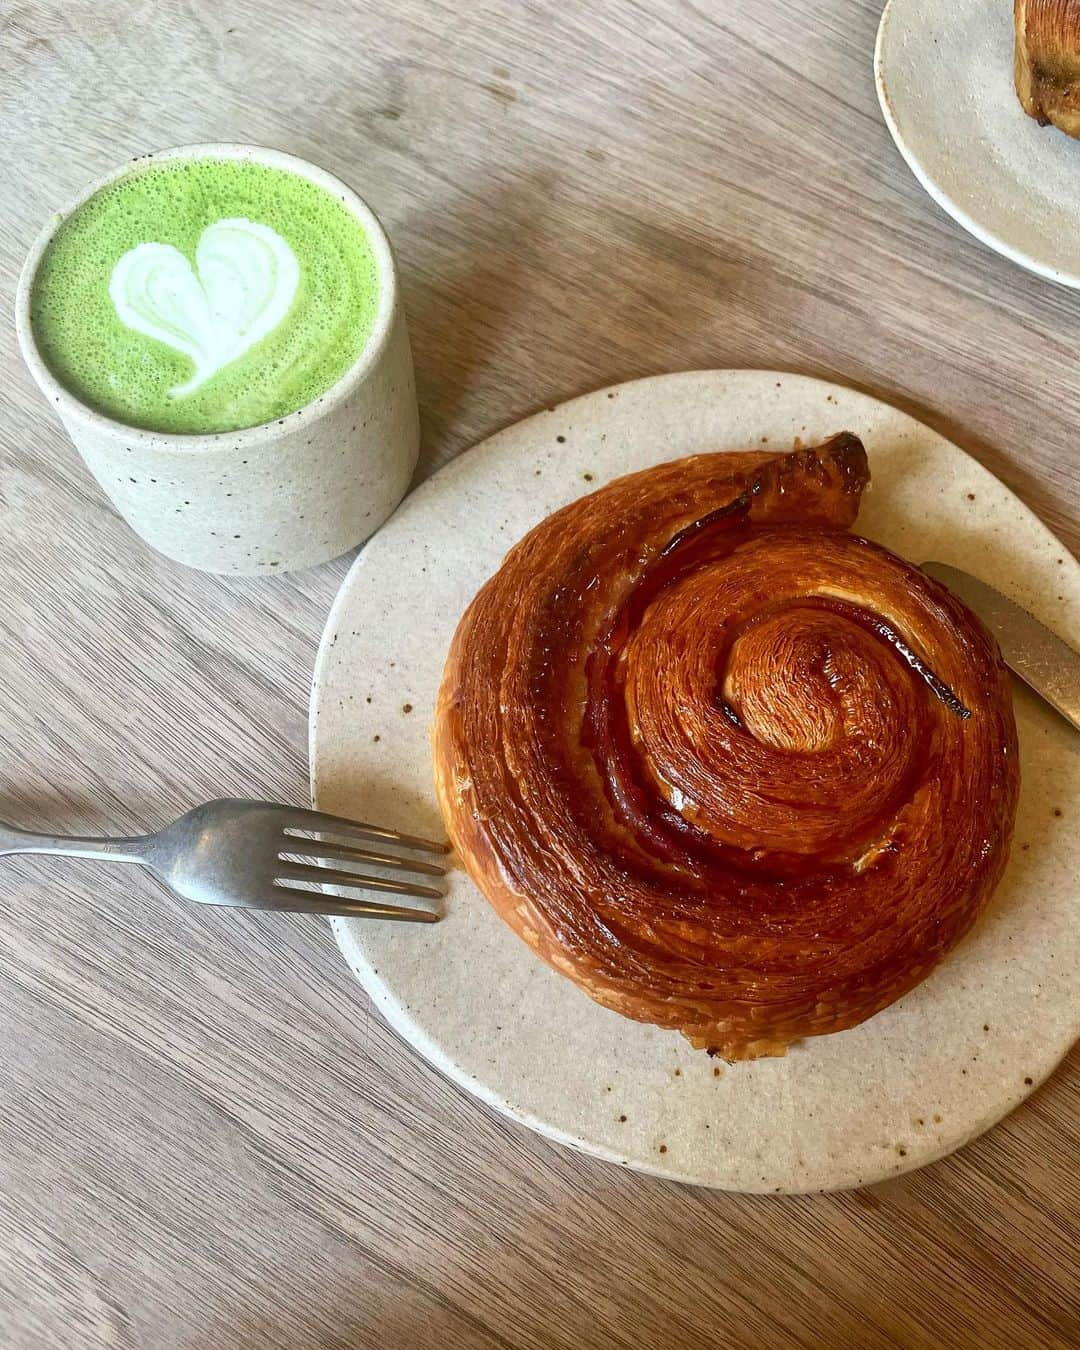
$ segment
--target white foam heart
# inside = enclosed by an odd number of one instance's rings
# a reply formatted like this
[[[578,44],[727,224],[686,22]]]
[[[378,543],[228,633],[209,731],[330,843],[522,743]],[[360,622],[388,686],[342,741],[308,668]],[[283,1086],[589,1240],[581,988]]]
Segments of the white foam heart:
[[[137,245],[119,258],[110,277],[109,293],[120,320],[127,326],[188,356],[196,367],[190,380],[169,390],[172,397],[187,396],[279,326],[291,306],[299,280],[300,267],[290,245],[269,226],[241,218],[221,219],[203,230],[196,248],[194,269],[188,258],[172,245],[150,242]]]

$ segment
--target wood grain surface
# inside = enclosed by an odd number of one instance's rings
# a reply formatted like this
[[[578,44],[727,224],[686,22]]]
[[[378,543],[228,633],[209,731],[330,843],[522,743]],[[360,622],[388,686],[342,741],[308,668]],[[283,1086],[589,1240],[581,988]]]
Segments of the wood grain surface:
[[[305,799],[307,691],[320,628],[348,561],[273,581],[217,580],[153,557],[125,528],[68,445],[19,360],[10,320],[17,268],[38,226],[90,178],[137,152],[191,140],[256,140],[320,161],[357,187],[381,215],[398,250],[418,369],[426,474],[493,430],[558,399],[631,376],[690,367],[760,365],[829,376],[884,396],[946,433],[998,474],[1074,549],[1080,536],[1080,296],[1030,276],[976,244],[928,200],[901,162],[878,115],[870,64],[880,0],[647,0],[307,3],[284,0],[8,0],[0,9],[1,313],[0,816],[43,828],[129,832],[219,793]],[[1055,1346],[1080,1344],[1078,1298],[1080,1058],[1075,1054],[1027,1105],[957,1157],[866,1192],[782,1200],[693,1191],[586,1160],[511,1125],[447,1084],[389,1033],[349,975],[322,921],[184,908],[139,873],[74,862],[3,861],[0,925],[0,1343],[14,1347],[486,1347]]]

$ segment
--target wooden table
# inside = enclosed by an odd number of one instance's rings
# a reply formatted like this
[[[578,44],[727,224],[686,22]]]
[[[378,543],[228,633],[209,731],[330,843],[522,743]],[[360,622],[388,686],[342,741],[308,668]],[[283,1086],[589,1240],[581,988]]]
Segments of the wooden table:
[[[1073,548],[1080,537],[1080,303],[980,247],[929,201],[902,164],[879,117],[870,67],[880,0],[640,0],[341,3],[282,0],[53,0],[0,11],[3,478],[0,816],[57,829],[131,831],[219,793],[305,799],[307,689],[321,626],[349,560],[270,582],[205,577],[152,556],[123,526],[52,421],[16,352],[10,318],[17,267],[37,227],[90,178],[136,152],[184,141],[234,139],[268,143],[324,163],[359,188],[383,217],[400,255],[424,416],[423,474],[498,427],[571,394],[648,372],[734,364],[785,368],[839,379],[883,395],[945,432],[1002,477]],[[866,1192],[782,1200],[696,1191],[610,1168],[533,1137],[452,1088],[386,1029],[346,970],[323,922],[184,908],[142,876],[81,863],[5,862],[0,967],[0,1342],[13,1347],[378,1347],[1019,1346],[1078,1345],[1078,1056],[1016,1114],[953,1159]]]

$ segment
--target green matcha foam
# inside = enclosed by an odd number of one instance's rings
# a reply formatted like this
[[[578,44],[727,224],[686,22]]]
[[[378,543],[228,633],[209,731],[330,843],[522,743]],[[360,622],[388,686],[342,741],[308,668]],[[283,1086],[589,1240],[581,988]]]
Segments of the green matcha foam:
[[[367,232],[345,204],[320,185],[287,171],[237,159],[168,160],[142,167],[93,195],[62,222],[42,257],[31,290],[31,323],[40,355],[57,379],[85,404],[123,423],[162,432],[195,434],[236,430],[275,420],[317,399],[358,360],[373,329],[379,302],[378,266]]]

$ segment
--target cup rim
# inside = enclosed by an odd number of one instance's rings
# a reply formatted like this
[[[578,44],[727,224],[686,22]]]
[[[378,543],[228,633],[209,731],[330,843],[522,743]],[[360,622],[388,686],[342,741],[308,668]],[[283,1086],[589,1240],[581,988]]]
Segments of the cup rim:
[[[389,342],[397,301],[397,268],[388,237],[371,207],[347,183],[311,161],[271,147],[239,142],[205,142],[175,146],[137,156],[94,180],[64,209],[55,213],[39,231],[24,261],[17,288],[15,312],[16,333],[22,355],[36,383],[54,408],[62,409],[85,426],[144,447],[191,452],[216,450],[225,442],[236,448],[250,448],[281,438],[331,411],[351,394],[377,362]],[[216,158],[249,161],[299,174],[339,198],[365,228],[375,257],[380,286],[377,314],[366,344],[352,365],[323,394],[280,418],[230,431],[184,433],[159,431],[125,423],[91,407],[61,383],[46,364],[38,348],[30,317],[30,301],[33,284],[42,256],[62,222],[100,190],[150,165],[172,159]]]

